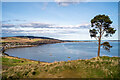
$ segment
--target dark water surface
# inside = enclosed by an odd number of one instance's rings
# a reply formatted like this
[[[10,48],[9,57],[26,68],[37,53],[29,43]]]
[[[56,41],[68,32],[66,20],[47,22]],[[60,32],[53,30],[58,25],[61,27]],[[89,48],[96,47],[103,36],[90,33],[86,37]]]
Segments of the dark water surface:
[[[97,43],[95,42],[73,42],[69,43],[61,43],[51,44],[47,44],[35,47],[18,48],[10,49],[5,52],[11,56],[13,56],[23,58],[35,60],[48,62],[61,61],[73,60],[80,59],[89,59],[97,56]],[[110,56],[110,57],[114,56],[118,56],[118,42],[110,42],[110,44],[114,47],[112,47],[110,52],[105,51],[102,47],[101,50],[101,54],[99,55],[104,56]]]

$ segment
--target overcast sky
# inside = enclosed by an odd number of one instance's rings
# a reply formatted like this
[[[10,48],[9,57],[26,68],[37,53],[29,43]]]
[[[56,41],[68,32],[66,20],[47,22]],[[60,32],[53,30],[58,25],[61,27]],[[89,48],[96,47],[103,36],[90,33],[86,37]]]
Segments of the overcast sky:
[[[57,2],[3,2],[2,5],[2,36],[27,36],[25,35],[33,36],[50,37],[65,40],[91,40],[91,38],[89,35],[90,24],[90,20],[95,16],[99,14],[102,14],[109,15],[110,18],[113,22],[112,26],[116,29],[118,29],[118,3],[116,2],[76,2],[78,3],[72,2],[59,2],[59,0],[55,1]],[[116,34],[111,38],[108,39],[116,39],[118,38],[117,31]],[[106,39],[105,37],[104,39]]]

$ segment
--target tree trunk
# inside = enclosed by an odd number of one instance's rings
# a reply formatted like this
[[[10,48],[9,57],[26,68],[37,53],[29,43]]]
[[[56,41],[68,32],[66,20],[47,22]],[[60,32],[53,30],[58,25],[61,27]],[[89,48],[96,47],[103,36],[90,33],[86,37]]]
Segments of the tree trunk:
[[[98,58],[100,56],[100,52],[101,42],[101,37],[99,40],[98,51]]]
[[[102,31],[101,30],[102,26],[101,25],[100,31],[100,35],[98,43],[99,44],[98,47],[98,58],[100,56],[100,52],[101,42],[101,38],[102,34],[101,36]]]

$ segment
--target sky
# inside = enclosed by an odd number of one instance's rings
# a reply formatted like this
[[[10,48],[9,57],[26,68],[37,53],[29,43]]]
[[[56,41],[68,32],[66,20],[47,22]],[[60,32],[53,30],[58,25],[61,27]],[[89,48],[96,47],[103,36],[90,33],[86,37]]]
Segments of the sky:
[[[55,2],[53,1],[58,2],[119,2],[119,0],[0,0],[3,2]]]
[[[57,1],[59,2],[2,2],[2,35],[3,37],[10,36],[32,36],[49,37],[64,40],[94,40],[94,38],[91,39],[89,32],[90,26],[90,21],[93,17],[97,15],[102,14],[108,15],[113,22],[113,23],[111,26],[118,30],[118,2],[76,2],[78,3],[72,2],[61,2]],[[118,38],[118,31],[110,38],[104,38],[102,39],[117,40]]]

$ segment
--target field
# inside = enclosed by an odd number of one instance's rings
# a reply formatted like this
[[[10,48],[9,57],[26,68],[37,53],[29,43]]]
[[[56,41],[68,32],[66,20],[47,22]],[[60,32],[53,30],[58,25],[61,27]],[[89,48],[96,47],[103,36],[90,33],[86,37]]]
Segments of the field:
[[[8,38],[4,38],[3,41],[4,42],[33,42],[38,41],[42,41],[44,39],[32,39],[26,38],[14,37],[6,37]],[[46,38],[46,40],[47,40],[47,39]]]
[[[33,37],[29,36],[23,36],[21,37],[2,37],[2,40],[0,42],[2,42],[2,44],[7,44],[5,43],[10,44],[8,43],[15,45],[26,45],[24,44],[33,45],[31,44],[35,45],[39,45],[41,43],[46,43],[44,44],[49,43],[59,43],[63,41],[55,39],[44,37],[39,37],[41,38],[37,37],[31,36]]]
[[[109,57],[105,56],[98,58],[94,58],[86,60],[77,60],[69,61],[65,62],[65,61],[50,63],[46,63],[37,61],[33,61],[25,59],[21,59],[4,56],[5,57],[2,57],[2,64],[3,69],[2,74],[3,72],[2,78],[5,80],[7,78],[120,78],[119,67],[119,61],[118,61],[120,58],[116,57]]]

